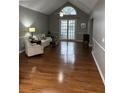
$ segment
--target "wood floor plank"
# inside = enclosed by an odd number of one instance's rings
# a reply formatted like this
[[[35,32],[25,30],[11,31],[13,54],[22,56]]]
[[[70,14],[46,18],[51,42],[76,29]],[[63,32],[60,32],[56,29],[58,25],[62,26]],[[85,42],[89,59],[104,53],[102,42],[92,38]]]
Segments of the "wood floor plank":
[[[45,52],[43,55],[39,55],[28,58],[25,54],[25,53],[20,54],[19,61],[20,59],[20,71],[19,69],[20,75],[19,74],[20,79],[20,93],[103,93],[105,92],[104,87],[104,85],[98,71],[92,56],[91,53],[91,48],[83,48],[83,47],[82,43],[68,42],[63,42],[65,41],[61,42],[59,46],[55,47],[50,47],[45,48]]]

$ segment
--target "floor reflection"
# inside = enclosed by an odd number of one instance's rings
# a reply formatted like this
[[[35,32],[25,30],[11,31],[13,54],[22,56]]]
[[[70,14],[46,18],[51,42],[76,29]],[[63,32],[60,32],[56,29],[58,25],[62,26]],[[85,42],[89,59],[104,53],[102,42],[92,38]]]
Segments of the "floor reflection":
[[[64,79],[64,75],[63,71],[60,71],[58,75],[58,82],[61,83],[62,83]]]
[[[35,66],[33,66],[31,72],[31,73],[35,73],[37,69],[37,67]]]
[[[75,50],[75,44],[72,42],[61,42],[60,46],[61,44],[61,50],[60,48],[61,54],[61,56],[64,61],[64,63],[69,64],[74,64],[75,62],[75,53],[74,48]]]

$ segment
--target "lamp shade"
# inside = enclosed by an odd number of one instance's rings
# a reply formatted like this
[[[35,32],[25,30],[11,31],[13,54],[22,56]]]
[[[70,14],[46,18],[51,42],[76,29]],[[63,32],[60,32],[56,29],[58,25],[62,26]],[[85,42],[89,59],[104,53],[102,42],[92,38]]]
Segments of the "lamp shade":
[[[29,32],[35,32],[36,31],[35,27],[31,27],[30,29],[29,27]]]

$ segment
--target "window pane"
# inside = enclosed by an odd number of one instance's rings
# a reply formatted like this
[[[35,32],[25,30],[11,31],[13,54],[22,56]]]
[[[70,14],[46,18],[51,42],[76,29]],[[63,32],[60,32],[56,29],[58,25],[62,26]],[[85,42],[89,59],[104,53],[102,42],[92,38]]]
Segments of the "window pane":
[[[64,14],[65,15],[76,15],[77,14],[75,9],[73,7],[67,6],[68,7],[64,7],[62,10],[62,11]]]
[[[75,20],[61,20],[61,39],[69,39],[74,40],[75,38]],[[68,30],[68,31],[67,32],[67,30]]]

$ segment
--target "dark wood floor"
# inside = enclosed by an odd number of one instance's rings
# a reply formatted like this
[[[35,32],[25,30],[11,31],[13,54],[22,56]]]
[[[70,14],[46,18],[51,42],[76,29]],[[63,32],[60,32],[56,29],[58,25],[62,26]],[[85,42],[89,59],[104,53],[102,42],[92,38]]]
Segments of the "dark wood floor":
[[[54,48],[50,47],[48,47],[45,49],[45,53],[43,55],[39,55],[32,57],[28,58],[25,54],[25,53],[20,54],[20,93],[104,93],[104,86],[97,69],[94,61],[91,54],[91,49],[89,48],[83,48],[82,43],[66,42],[61,42],[59,46]]]

